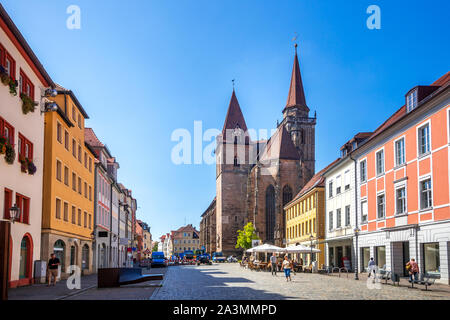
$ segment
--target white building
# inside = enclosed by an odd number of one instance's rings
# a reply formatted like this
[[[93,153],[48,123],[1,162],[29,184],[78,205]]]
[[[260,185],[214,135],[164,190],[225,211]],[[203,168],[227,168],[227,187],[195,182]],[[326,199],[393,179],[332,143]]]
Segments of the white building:
[[[35,102],[41,102],[41,89],[56,86],[53,82],[13,22],[0,3],[0,63],[1,67],[0,98],[0,172],[0,198],[1,218],[9,220],[9,210],[14,204],[21,209],[20,219],[11,225],[10,250],[10,264],[11,268],[9,283],[11,287],[32,284],[34,271],[34,262],[40,258],[42,207],[44,153],[44,114],[40,112],[41,105],[36,106],[34,111],[23,109],[23,94]],[[12,85],[7,85],[10,79]],[[14,85],[15,79],[17,86]]]
[[[323,175],[325,178],[325,244],[325,257],[326,265],[340,268],[345,267],[353,270],[354,266],[354,250],[353,241],[356,216],[355,209],[355,162],[350,157],[348,153],[355,149],[369,137],[371,133],[358,133],[341,148],[341,159],[336,163],[327,169]]]

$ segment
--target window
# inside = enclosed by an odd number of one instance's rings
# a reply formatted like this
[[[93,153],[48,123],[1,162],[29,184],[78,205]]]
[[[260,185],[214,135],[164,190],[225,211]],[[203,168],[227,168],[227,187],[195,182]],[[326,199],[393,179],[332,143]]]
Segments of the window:
[[[384,172],[384,150],[381,150],[376,153],[376,171],[377,175],[383,174]]]
[[[385,216],[385,195],[383,194],[377,196],[377,218],[380,219],[384,218]]]
[[[0,119],[0,134],[4,136],[8,142],[12,145],[14,145],[14,127],[13,127],[5,120],[1,118]]]
[[[336,179],[336,194],[340,194],[341,192],[341,176],[338,176]]]
[[[82,192],[82,182],[80,177],[78,177],[78,192],[81,196]]]
[[[348,170],[344,172],[344,180],[345,190],[349,190],[350,188],[350,171]]]
[[[84,212],[84,226],[86,229],[87,225],[87,220],[88,220],[87,216],[87,212]]]
[[[4,66],[7,73],[14,81],[16,78],[16,63],[15,61],[9,53],[5,50],[5,59]]]
[[[333,181],[330,181],[329,184],[329,198],[333,197]]]
[[[439,243],[424,243],[422,248],[423,252],[424,262],[424,272],[427,273],[440,274],[440,262],[439,247]]]
[[[72,117],[73,121],[76,121],[77,119],[76,114],[76,110],[75,106],[72,106]]]
[[[329,230],[332,230],[333,228],[333,211],[330,211],[329,214]]]
[[[19,132],[19,143],[18,147],[19,157],[19,162],[21,156],[31,161],[33,160],[33,143],[32,143],[26,138],[21,134]]]
[[[361,221],[362,223],[366,223],[368,220],[368,209],[367,200],[363,200],[365,201],[361,201]]]
[[[418,129],[418,143],[419,155],[423,155],[429,153],[430,151],[430,133],[429,124],[427,124]]]
[[[432,207],[432,194],[431,183],[431,179],[427,179],[420,182],[420,207],[422,210],[427,209]]]
[[[82,152],[81,147],[82,146],[78,145],[78,160],[81,164],[82,162]]]
[[[415,89],[415,90],[408,94],[407,99],[407,111],[409,112],[413,110],[417,107],[417,89]]]
[[[19,222],[27,224],[29,224],[29,218],[30,202],[30,198],[24,196],[18,193],[16,193],[16,204],[20,210],[20,217]]]
[[[68,221],[69,217],[68,219],[68,213],[69,215],[68,210],[69,210],[68,207],[68,203],[66,202],[64,202],[64,221]]]
[[[89,158],[89,171],[92,172],[92,158]]]
[[[346,226],[350,226],[350,207],[349,205],[345,207],[345,224]]]
[[[90,213],[88,219],[89,217],[89,229],[91,229],[92,228],[91,223],[91,216]]]
[[[60,199],[56,199],[56,210],[55,208],[56,217],[57,219],[61,219],[61,201]]]
[[[87,158],[87,154],[85,151],[84,156],[84,164],[85,168],[88,168]]]
[[[234,159],[234,167],[239,167],[239,162],[237,156],[235,156]]]
[[[58,181],[62,181],[62,166],[60,161],[58,160],[56,160],[56,178]]]
[[[92,201],[92,188],[93,187],[89,186],[89,200]]]
[[[400,138],[402,139],[396,141],[395,144],[395,165],[398,166],[399,166],[405,163],[405,142],[404,138]]]
[[[87,189],[87,184],[88,183],[84,182],[84,197],[87,198],[88,198]]]
[[[69,169],[66,165],[64,168],[64,184],[68,186],[69,186]]]
[[[78,114],[78,127],[81,129],[82,128],[81,123],[81,116],[82,115]]]
[[[78,225],[81,226],[82,225],[81,221],[82,217],[81,213],[81,209],[78,209]]]
[[[10,210],[9,210],[12,206],[12,191],[6,188],[4,190],[4,217],[5,219],[9,219],[10,217]]]
[[[75,139],[72,139],[72,153],[75,158],[76,158],[76,143]]]
[[[406,189],[405,187],[401,187],[401,188],[396,189],[396,214],[401,214],[406,213]]]
[[[336,214],[336,227],[339,228],[341,227],[341,209],[339,209],[341,208],[337,209]]]
[[[34,86],[33,84],[23,71],[24,70],[20,70],[19,83],[19,87],[20,93],[26,94],[29,97],[34,100]]]
[[[77,182],[76,177],[76,175],[73,171],[72,176],[72,187],[73,191],[76,191],[76,180]]]
[[[62,143],[62,126],[58,121],[57,123],[57,141],[60,143]]]
[[[66,130],[65,132],[65,140],[64,142],[66,151],[67,150],[69,150],[69,134]]]
[[[72,224],[76,224],[76,209],[73,205],[72,207],[72,217],[71,221],[72,219]]]

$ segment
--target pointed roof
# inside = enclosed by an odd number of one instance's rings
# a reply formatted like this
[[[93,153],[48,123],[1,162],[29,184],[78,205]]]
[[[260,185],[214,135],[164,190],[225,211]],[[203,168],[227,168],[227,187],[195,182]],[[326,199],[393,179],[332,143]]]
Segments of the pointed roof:
[[[231,130],[235,129],[238,125],[244,132],[247,132],[247,127],[238,101],[235,93],[234,88],[233,90],[226,117],[223,129],[222,134],[225,138],[226,130],[231,129]]]
[[[300,106],[307,107],[301,76],[299,64],[297,53],[297,45],[295,45],[295,55],[293,68],[292,73],[290,86],[289,93],[287,101],[286,108],[296,106]]]
[[[260,156],[261,161],[268,160],[276,159],[293,160],[300,160],[300,155],[293,142],[290,135],[287,131],[284,125],[281,125],[270,139],[263,151],[261,157]]]

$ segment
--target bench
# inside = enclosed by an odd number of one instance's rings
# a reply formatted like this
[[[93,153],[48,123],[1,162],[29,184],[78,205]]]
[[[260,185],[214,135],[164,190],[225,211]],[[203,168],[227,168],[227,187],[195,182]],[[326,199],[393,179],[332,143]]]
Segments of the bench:
[[[98,271],[98,288],[105,288],[118,287],[124,285],[139,283],[155,280],[163,280],[163,274],[150,274],[142,275],[142,268],[99,268]]]
[[[385,284],[387,284],[388,280],[391,279],[391,271],[387,271],[387,270],[380,269],[379,271],[380,277],[381,280],[385,280]]]
[[[394,286],[395,286],[396,282],[399,287],[400,285],[400,278],[399,274],[395,273],[391,273],[390,276],[390,278]]]
[[[428,291],[428,287],[433,285],[435,283],[436,279],[440,279],[439,275],[429,274],[423,274],[423,272],[420,276],[420,277],[419,281],[416,282],[425,286],[425,291]]]

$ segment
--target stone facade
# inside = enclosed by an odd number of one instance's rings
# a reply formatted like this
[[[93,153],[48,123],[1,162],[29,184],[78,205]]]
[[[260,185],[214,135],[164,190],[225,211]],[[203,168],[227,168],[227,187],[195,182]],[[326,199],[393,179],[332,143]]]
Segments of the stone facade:
[[[283,111],[283,121],[277,125],[275,132],[269,140],[251,141],[248,130],[234,90],[231,99],[222,133],[217,136],[216,161],[216,197],[214,206],[207,209],[202,216],[201,228],[202,240],[208,252],[222,252],[226,255],[240,254],[241,250],[235,248],[237,237],[237,231],[250,221],[254,224],[258,235],[262,241],[282,246],[285,240],[285,222],[283,208],[314,174],[315,170],[315,133],[316,117],[309,117],[310,110],[306,104],[298,60],[296,51],[287,103]]]

